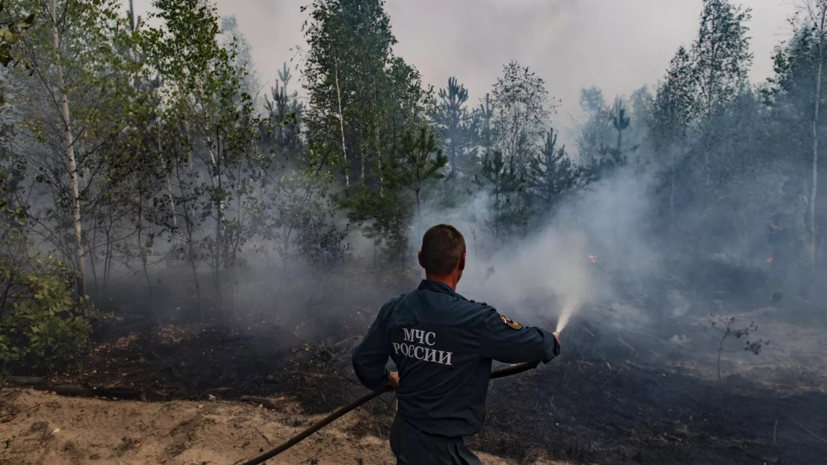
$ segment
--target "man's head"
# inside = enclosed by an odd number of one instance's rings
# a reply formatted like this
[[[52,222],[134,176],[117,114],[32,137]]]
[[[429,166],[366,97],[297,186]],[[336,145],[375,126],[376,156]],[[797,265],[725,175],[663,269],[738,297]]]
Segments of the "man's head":
[[[421,249],[418,255],[420,265],[425,269],[427,278],[445,282],[455,288],[457,283],[461,277],[465,266],[466,247],[463,235],[455,227],[445,224],[440,224],[430,228],[424,235]]]

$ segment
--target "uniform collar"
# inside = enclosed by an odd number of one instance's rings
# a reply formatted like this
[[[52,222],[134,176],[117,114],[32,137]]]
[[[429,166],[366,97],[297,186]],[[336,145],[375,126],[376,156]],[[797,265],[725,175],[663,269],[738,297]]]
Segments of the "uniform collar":
[[[442,293],[448,294],[466,300],[464,297],[454,291],[451,287],[446,284],[441,282],[423,279],[420,284],[418,288],[420,290],[425,290]]]

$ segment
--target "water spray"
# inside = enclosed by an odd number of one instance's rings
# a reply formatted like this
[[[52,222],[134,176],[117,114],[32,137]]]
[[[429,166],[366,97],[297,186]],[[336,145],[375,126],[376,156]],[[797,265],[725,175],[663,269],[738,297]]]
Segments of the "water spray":
[[[566,302],[561,314],[554,334],[559,335],[569,322],[572,315],[579,306],[579,300],[575,297],[569,297]]]

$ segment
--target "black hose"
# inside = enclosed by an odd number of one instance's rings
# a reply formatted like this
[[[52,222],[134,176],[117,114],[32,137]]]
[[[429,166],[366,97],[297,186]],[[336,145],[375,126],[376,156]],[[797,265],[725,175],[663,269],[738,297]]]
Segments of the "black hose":
[[[340,408],[311,426],[298,435],[273,449],[238,465],[258,465],[274,457],[302,441],[325,426],[331,423],[337,419],[389,390],[385,389],[367,394]],[[533,369],[537,367],[539,362],[529,362],[512,366],[507,368],[495,370],[491,372],[490,379],[494,379],[509,376]]]

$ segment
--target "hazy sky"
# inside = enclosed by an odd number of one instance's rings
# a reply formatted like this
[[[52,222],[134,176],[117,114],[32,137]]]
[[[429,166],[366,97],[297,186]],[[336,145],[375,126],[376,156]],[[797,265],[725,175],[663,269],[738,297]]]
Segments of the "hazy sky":
[[[654,84],[661,78],[678,45],[690,45],[697,31],[701,0],[387,0],[387,7],[398,42],[395,52],[420,70],[426,83],[439,87],[445,86],[449,76],[455,76],[469,89],[471,102],[475,103],[491,88],[505,63],[513,59],[529,67],[545,79],[549,93],[563,103],[555,119],[558,125],[568,126],[577,112],[580,88],[599,86],[608,100],[619,94],[627,94],[644,84]],[[300,67],[296,46],[305,47],[301,27],[308,15],[298,10],[311,0],[218,0],[221,15],[235,15],[242,31],[250,42],[262,84],[269,88],[284,62]],[[751,72],[753,82],[762,81],[772,73],[771,55],[775,46],[791,34],[786,19],[792,11],[791,0],[741,0],[741,4],[752,8],[752,20],[749,24],[754,63]],[[136,0],[136,11],[146,11],[152,0]]]

